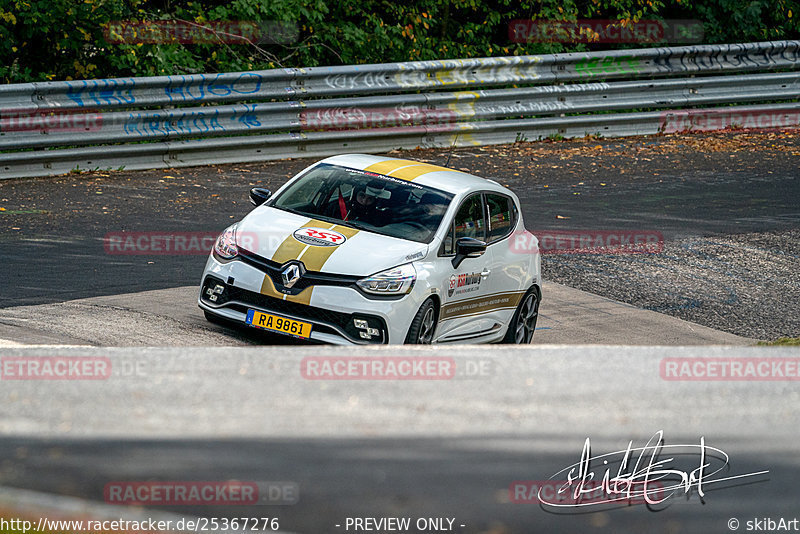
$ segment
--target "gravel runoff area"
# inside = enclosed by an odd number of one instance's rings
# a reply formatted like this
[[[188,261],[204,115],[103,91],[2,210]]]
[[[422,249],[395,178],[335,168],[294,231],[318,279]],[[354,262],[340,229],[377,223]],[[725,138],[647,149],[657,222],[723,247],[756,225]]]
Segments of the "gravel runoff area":
[[[731,130],[621,139],[581,139],[474,148],[453,152],[454,167],[495,179],[515,190],[521,199],[527,227],[541,236],[537,229],[568,230],[649,229],[664,232],[663,250],[653,254],[546,254],[542,256],[543,277],[548,280],[745,337],[766,340],[800,336],[800,130],[745,131]],[[421,150],[402,155],[441,164],[449,151]]]
[[[543,256],[543,276],[547,279],[624,302],[739,335],[759,339],[800,336],[800,229],[780,232],[749,233],[707,238],[686,238],[666,242],[661,253],[649,254],[571,254]]]
[[[520,197],[527,227],[532,230],[626,230],[649,229],[664,233],[664,251],[647,255],[543,255],[543,270],[546,279],[743,336],[769,340],[784,336],[800,337],[798,298],[800,291],[800,130],[706,132],[612,139],[593,138],[443,149],[393,151],[389,154],[441,165],[450,160],[450,167],[494,179],[515,191]],[[100,172],[27,180],[0,180],[0,253],[13,283],[0,294],[0,307],[57,302],[86,297],[196,284],[203,258],[178,256],[109,256],[103,252],[102,239],[109,231],[218,231],[250,211],[245,191],[255,185],[275,189],[311,161],[291,158],[287,160],[161,170]]]

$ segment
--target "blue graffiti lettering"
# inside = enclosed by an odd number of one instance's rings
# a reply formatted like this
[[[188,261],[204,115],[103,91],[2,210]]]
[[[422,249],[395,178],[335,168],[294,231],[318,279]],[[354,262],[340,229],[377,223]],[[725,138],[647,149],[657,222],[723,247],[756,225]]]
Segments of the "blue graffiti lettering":
[[[169,82],[163,91],[170,101],[196,101],[204,99],[208,95],[220,97],[225,97],[234,94],[239,94],[243,95],[256,93],[261,89],[262,79],[261,74],[250,72],[240,73],[230,84],[222,81],[230,75],[221,74],[169,77]]]
[[[218,129],[225,131],[225,128],[219,124],[218,117],[219,119],[219,111],[215,110],[214,116],[211,120],[211,125],[215,132]]]
[[[261,125],[260,121],[257,118],[256,112],[257,106],[256,104],[250,105],[244,104],[240,114],[238,109],[234,108],[234,109],[230,118],[231,121],[237,121],[248,128],[256,127]]]
[[[95,80],[83,80],[79,82],[68,82],[66,96],[80,107],[85,107],[84,98],[91,99],[95,106],[104,106],[132,104],[136,101],[131,89],[135,88],[136,82],[134,78],[130,78],[126,80],[105,79]]]
[[[141,113],[134,114],[130,112],[126,121],[124,125],[124,132],[129,135],[135,132],[141,137],[143,134],[139,129],[139,125],[141,118]]]

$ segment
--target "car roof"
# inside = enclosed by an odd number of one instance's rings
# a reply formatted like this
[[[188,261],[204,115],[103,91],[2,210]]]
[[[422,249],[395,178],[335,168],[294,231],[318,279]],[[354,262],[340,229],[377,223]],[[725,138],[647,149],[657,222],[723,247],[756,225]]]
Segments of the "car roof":
[[[346,154],[326,158],[320,163],[328,163],[371,172],[405,180],[412,181],[417,184],[431,187],[455,194],[476,190],[493,190],[505,193],[510,193],[507,189],[494,181],[482,178],[465,172],[418,161],[381,156],[361,154]]]

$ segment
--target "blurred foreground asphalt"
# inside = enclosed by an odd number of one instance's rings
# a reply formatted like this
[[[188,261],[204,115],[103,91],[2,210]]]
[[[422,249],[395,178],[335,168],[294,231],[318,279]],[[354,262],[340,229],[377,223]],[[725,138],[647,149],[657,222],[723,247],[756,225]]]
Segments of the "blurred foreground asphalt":
[[[728,518],[788,517],[797,512],[799,464],[796,447],[799,427],[797,381],[675,381],[662,379],[664,358],[800,358],[798,349],[725,347],[571,347],[418,348],[342,349],[328,347],[190,348],[4,348],[1,357],[86,356],[109,358],[112,372],[107,380],[80,381],[4,380],[0,413],[0,485],[102,501],[105,484],[117,481],[291,481],[299,484],[299,503],[280,506],[157,506],[158,510],[206,516],[278,516],[283,529],[307,533],[342,532],[346,517],[452,517],[462,533],[599,532],[726,532]],[[556,513],[535,503],[510,503],[508,487],[518,480],[542,481],[579,461],[585,438],[591,438],[593,456],[624,450],[630,440],[639,448],[661,429],[667,445],[699,445],[701,437],[730,456],[723,473],[709,477],[703,505],[695,492],[672,499],[668,507],[656,513],[639,504],[598,511],[569,509]],[[370,357],[453,358],[456,371],[452,378],[425,380],[310,380],[304,357]],[[695,469],[701,460],[695,453],[672,455],[665,450],[661,458],[675,457],[667,466]],[[764,471],[770,474],[714,485],[710,479]],[[719,465],[719,454],[709,452],[708,461]],[[604,469],[599,459],[591,466],[600,475]]]

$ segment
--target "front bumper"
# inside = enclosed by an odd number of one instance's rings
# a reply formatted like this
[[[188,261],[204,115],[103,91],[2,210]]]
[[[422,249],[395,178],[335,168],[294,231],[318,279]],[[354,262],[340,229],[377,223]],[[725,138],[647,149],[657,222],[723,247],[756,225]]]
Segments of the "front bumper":
[[[246,324],[246,317],[249,309],[265,312],[300,321],[311,323],[313,327],[310,339],[337,344],[388,344],[388,333],[385,321],[382,317],[358,312],[348,313],[334,311],[284,300],[254,292],[228,284],[224,281],[213,276],[207,276],[203,282],[198,303],[202,309],[225,318]],[[361,333],[368,335],[363,329],[356,328],[354,320],[366,321],[370,329],[378,330],[379,334],[364,338]],[[211,298],[216,298],[212,303]]]
[[[222,262],[210,256],[203,277],[198,303],[201,309],[220,317],[245,325],[248,309],[252,309],[313,324],[310,340],[333,344],[372,344],[403,343],[411,321],[418,306],[411,294],[398,300],[370,299],[351,287],[327,286],[316,286],[307,290],[312,292],[307,304],[290,300],[279,295],[261,293],[265,283],[271,287],[265,280],[266,272],[246,262],[237,260]],[[378,331],[380,335],[371,335],[365,340],[366,329],[357,327],[355,320],[363,327],[362,321],[366,321],[369,329]]]

